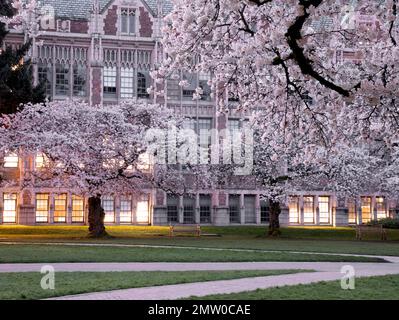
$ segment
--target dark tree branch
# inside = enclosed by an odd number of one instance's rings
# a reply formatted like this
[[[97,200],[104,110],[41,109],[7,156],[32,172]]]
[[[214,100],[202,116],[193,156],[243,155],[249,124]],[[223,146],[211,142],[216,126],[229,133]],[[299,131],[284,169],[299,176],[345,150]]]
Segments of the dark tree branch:
[[[350,96],[350,91],[343,88],[326,79],[314,70],[311,60],[305,56],[304,49],[297,42],[302,39],[301,31],[305,23],[308,19],[310,15],[306,10],[311,6],[317,7],[321,4],[323,0],[299,0],[299,4],[304,7],[304,13],[296,18],[295,22],[289,27],[285,35],[289,46],[293,53],[294,59],[304,75],[308,75],[312,77],[324,86],[346,97]]]

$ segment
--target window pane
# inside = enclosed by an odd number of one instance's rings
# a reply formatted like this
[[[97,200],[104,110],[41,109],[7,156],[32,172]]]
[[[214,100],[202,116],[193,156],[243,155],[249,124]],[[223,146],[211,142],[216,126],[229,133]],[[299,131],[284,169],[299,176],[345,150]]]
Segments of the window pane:
[[[197,87],[197,78],[196,74],[189,73],[187,72],[183,72],[183,80],[186,81],[187,86],[183,86],[182,91],[183,99],[188,100],[193,100],[193,96]]]
[[[148,98],[149,96],[149,94],[147,92],[147,88],[148,88],[150,84],[149,77],[149,73],[146,71],[141,71],[137,73],[137,97],[140,98]]]
[[[229,195],[229,207],[230,223],[240,223],[240,196],[238,195]]]
[[[367,223],[371,221],[371,197],[362,197],[361,200],[361,209],[362,219],[362,223]]]
[[[37,153],[35,157],[35,167],[38,168],[43,168],[48,162],[48,158],[42,153]]]
[[[140,200],[137,202],[136,215],[136,221],[139,223],[149,223],[149,205],[148,196],[142,196]]]
[[[289,199],[289,222],[292,223],[296,224],[300,222],[299,205],[299,198],[296,196],[290,196]]]
[[[83,223],[84,221],[84,198],[80,196],[74,195],[72,195],[72,222],[76,222]]]
[[[134,34],[135,32],[135,11],[136,10],[133,9],[129,10],[129,32],[130,34]]]
[[[128,31],[128,13],[127,9],[122,9],[121,14],[121,32],[123,33],[127,33]]]
[[[105,67],[104,70],[104,85],[103,90],[105,95],[110,96],[116,96],[116,78],[117,74],[116,67]]]
[[[66,222],[67,208],[67,195],[65,194],[61,194],[59,195],[55,195],[54,198],[54,222]]]
[[[49,194],[36,194],[36,222],[48,222],[49,208]]]
[[[9,194],[5,193],[3,196],[3,206],[4,204],[3,213],[3,222],[6,223],[15,223],[16,221],[17,200],[17,194],[13,193]]]
[[[121,197],[120,210],[120,222],[123,223],[131,223],[132,221],[132,201],[131,197],[123,197],[122,199]]]
[[[104,222],[111,223],[115,222],[115,217],[114,202],[114,198],[109,196],[106,196],[102,198],[102,206],[105,212],[105,215]]]
[[[202,89],[203,92],[201,96],[201,100],[208,101],[210,100],[211,96],[211,88],[208,83],[208,80],[209,82],[211,78],[209,74],[205,73],[199,73],[198,78],[199,76],[199,82],[198,86]]]
[[[183,201],[183,223],[190,224],[196,223],[195,222],[195,210],[194,212],[195,206],[195,198],[192,196],[184,196]]]
[[[177,196],[173,195],[167,195],[167,219],[168,223],[171,222],[177,222],[179,221],[178,217],[178,213],[179,199]]]
[[[323,196],[325,197],[319,197],[319,222],[322,223],[330,223],[330,216],[329,201],[329,197],[327,196]]]
[[[56,83],[55,87],[56,95],[60,95],[62,96],[69,95],[69,65],[65,64],[56,64]]]
[[[376,197],[377,220],[378,219],[382,219],[387,218],[386,204],[385,199],[384,197]]]
[[[306,196],[303,198],[304,216],[304,223],[314,223],[314,197],[312,196]]]
[[[200,223],[211,223],[211,195],[209,195],[201,194],[199,199],[200,211]]]
[[[17,168],[18,166],[18,156],[15,154],[11,153],[4,157],[4,167],[13,168]]]
[[[133,98],[134,90],[133,82],[134,76],[134,72],[133,68],[121,68],[121,98]]]
[[[357,222],[357,221],[356,203],[354,199],[349,199],[348,202],[348,223],[351,224],[356,224]]]
[[[268,200],[261,200],[260,203],[260,207],[261,223],[268,223],[270,220],[270,214],[269,209]]]
[[[52,68],[51,64],[40,64],[38,67],[38,77],[39,83],[43,85],[45,89],[46,94],[49,96],[53,95],[52,94]]]
[[[74,80],[73,87],[73,95],[79,97],[85,97],[86,95],[86,83],[87,71],[85,66],[81,65],[76,65],[74,66],[73,75]]]

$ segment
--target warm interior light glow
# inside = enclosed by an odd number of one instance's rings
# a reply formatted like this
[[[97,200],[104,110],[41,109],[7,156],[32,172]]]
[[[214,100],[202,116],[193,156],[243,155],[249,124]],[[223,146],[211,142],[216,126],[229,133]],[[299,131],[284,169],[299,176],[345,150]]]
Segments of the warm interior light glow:
[[[16,221],[17,200],[17,195],[16,193],[12,193],[8,194],[5,193],[3,196],[3,207],[4,205],[3,212],[3,222],[6,223],[15,223]]]
[[[4,157],[4,167],[11,168],[17,168],[18,166],[18,156],[16,154],[12,153],[11,153]]]
[[[35,158],[35,164],[36,168],[41,168],[45,167],[46,162],[48,162],[47,158],[46,157],[43,153],[37,153],[36,157]]]
[[[148,199],[141,198],[143,199],[137,202],[136,215],[136,219],[138,223],[148,223],[149,221],[149,203]]]

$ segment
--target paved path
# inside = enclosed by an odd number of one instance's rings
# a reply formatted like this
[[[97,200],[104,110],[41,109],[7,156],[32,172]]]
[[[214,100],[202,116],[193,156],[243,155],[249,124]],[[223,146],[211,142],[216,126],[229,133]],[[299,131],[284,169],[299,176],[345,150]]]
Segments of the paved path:
[[[67,299],[72,300],[115,300],[119,299],[128,300],[157,300],[186,298],[192,296],[203,296],[211,294],[226,294],[287,285],[306,284],[323,281],[331,281],[341,279],[343,275],[340,271],[343,266],[350,265],[354,267],[356,277],[375,276],[393,274],[399,274],[399,257],[360,255],[350,254],[283,251],[292,253],[305,254],[322,254],[373,257],[382,258],[392,263],[326,262],[253,262],[175,263],[171,262],[149,263],[34,263],[0,264],[0,272],[40,272],[42,266],[47,264],[53,266],[56,272],[76,272],[80,271],[95,272],[142,271],[167,271],[242,270],[278,270],[297,269],[316,270],[311,272],[261,277],[202,282],[118,290],[91,293],[53,298],[59,300]],[[276,251],[241,249],[207,248],[172,246],[135,245],[111,244],[60,243],[56,245],[87,246],[155,247],[182,248],[186,249],[211,250],[250,251],[265,252],[283,252]],[[18,244],[8,242],[3,244]]]
[[[279,286],[289,285],[306,284],[323,281],[331,281],[341,279],[343,275],[341,274],[340,269],[333,271],[323,271],[281,275],[238,279],[190,283],[142,288],[137,288],[100,292],[83,294],[52,298],[52,300],[162,300],[186,298],[193,296],[204,296],[212,294],[225,294],[262,289]],[[356,271],[356,277],[383,275],[392,274],[399,274],[399,265],[395,264],[383,264],[391,266],[386,268],[380,268],[381,264],[372,266],[371,264],[368,266],[354,266]],[[281,264],[269,263],[264,264],[263,269],[283,268]],[[302,263],[284,263],[290,268],[299,267]],[[323,269],[329,269],[334,266],[319,266]],[[210,266],[211,270],[215,270],[215,266]],[[301,267],[309,267],[308,263]],[[336,264],[335,268],[340,266]],[[258,265],[258,269],[262,267]]]

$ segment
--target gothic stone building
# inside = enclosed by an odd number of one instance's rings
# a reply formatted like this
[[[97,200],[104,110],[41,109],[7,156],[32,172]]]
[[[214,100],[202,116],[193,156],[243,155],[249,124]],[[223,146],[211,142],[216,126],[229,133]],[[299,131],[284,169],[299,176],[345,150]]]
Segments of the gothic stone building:
[[[136,98],[150,101],[154,99],[145,90],[151,85],[150,70],[161,61],[162,55],[159,44],[160,36],[161,17],[171,11],[171,3],[166,0],[45,0],[42,4],[44,14],[54,14],[55,19],[41,22],[39,35],[35,38],[30,54],[33,64],[35,82],[45,81],[48,96],[55,101],[70,98],[83,99],[92,105],[117,103],[122,99]],[[146,190],[145,195],[138,197],[121,197],[117,195],[103,197],[103,206],[106,213],[105,221],[109,224],[149,224],[160,225],[186,223],[225,225],[234,224],[268,224],[268,204],[260,198],[261,191],[247,184],[238,184],[222,190],[207,190],[187,196],[171,196],[160,190]],[[332,226],[357,224],[380,218],[396,215],[396,203],[380,194],[369,194],[360,196],[353,202],[338,198],[332,193],[315,191],[298,194],[287,199],[280,218],[283,225],[328,225]],[[17,189],[9,188],[0,191],[0,224],[87,224],[87,200],[69,190],[64,191],[41,188],[21,192]],[[218,114],[207,83],[209,76],[205,74],[192,75],[181,73],[179,78],[188,80],[190,86],[182,89],[178,84],[179,80],[168,80],[166,104],[177,112],[192,118],[191,127],[197,131],[214,128],[236,130],[242,126],[245,115],[232,110],[228,116]],[[43,156],[39,154],[29,159],[20,159],[12,155],[5,156],[1,170],[5,176],[17,178],[26,170],[34,170],[43,164]],[[25,37],[11,28],[6,45],[19,46]],[[361,59],[356,52],[349,50],[336,52],[337,61]],[[192,96],[197,85],[205,89],[202,99],[193,101]],[[328,28],[332,22],[326,19],[314,23],[313,28]],[[358,21],[370,24],[377,24],[372,17],[359,17]]]

